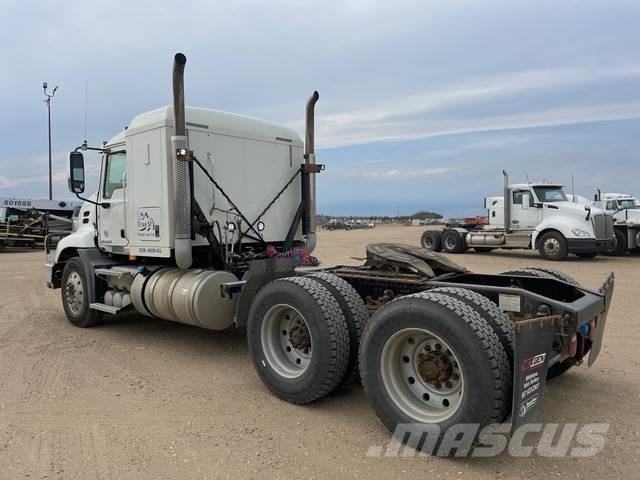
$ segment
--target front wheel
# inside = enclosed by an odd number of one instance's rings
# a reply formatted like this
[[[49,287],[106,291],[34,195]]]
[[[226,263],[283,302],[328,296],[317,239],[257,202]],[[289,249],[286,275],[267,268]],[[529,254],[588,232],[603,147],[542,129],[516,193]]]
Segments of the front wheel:
[[[608,255],[617,256],[623,256],[627,254],[628,246],[627,236],[626,231],[619,229],[615,229],[614,233],[615,235],[615,241],[614,245],[607,253]]]
[[[566,259],[568,255],[568,246],[565,237],[560,233],[556,231],[551,231],[542,235],[538,242],[538,249],[541,256],[547,260],[558,261]]]
[[[86,328],[100,323],[102,316],[100,312],[95,310],[90,309],[89,300],[89,282],[83,268],[79,257],[73,257],[66,262],[62,275],[61,288],[61,292],[63,308],[68,319],[71,324],[77,327]]]

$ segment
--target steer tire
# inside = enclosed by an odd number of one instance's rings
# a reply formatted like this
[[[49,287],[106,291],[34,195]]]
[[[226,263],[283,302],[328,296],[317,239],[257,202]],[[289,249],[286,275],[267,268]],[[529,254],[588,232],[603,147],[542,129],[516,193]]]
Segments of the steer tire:
[[[421,247],[436,252],[440,252],[442,249],[442,233],[438,231],[434,230],[428,230],[422,233],[421,240]]]
[[[90,282],[86,275],[79,257],[73,257],[66,261],[63,271],[61,282],[61,293],[63,309],[69,322],[76,327],[85,328],[100,324],[103,318],[102,313],[96,310],[90,309],[89,300],[89,289]]]
[[[560,232],[554,231],[549,231],[541,236],[541,237],[538,241],[538,249],[541,256],[547,260],[556,261],[566,260],[568,253],[568,245],[566,239]]]
[[[406,435],[405,424],[438,428],[438,445],[449,428],[462,423],[479,425],[479,432],[486,425],[502,422],[508,413],[509,390],[505,383],[509,370],[507,356],[494,330],[479,312],[462,301],[441,293],[424,292],[398,298],[390,302],[376,312],[369,321],[364,331],[360,351],[360,370],[365,392],[375,412],[385,426],[392,431],[398,440],[420,450],[423,446],[424,436]],[[438,354],[438,358],[448,359],[460,373],[459,378],[448,377],[462,388],[454,402],[440,402],[441,395],[434,394],[436,404],[429,404],[434,398],[421,392],[430,385],[438,391],[437,383],[424,377],[432,371],[430,363],[424,361],[424,352]],[[424,338],[443,343],[439,349],[422,348]],[[417,348],[417,353],[403,353],[410,348]],[[444,374],[438,366],[437,375]],[[437,451],[438,455],[451,453]]]
[[[628,250],[628,245],[627,232],[620,229],[614,229],[615,239],[615,244],[613,248],[607,252],[607,255],[616,256],[623,256],[627,254]]]
[[[343,279],[331,273],[317,273],[306,276],[319,282],[329,290],[337,301],[346,320],[349,332],[350,347],[348,364],[346,373],[342,383],[346,384],[359,382],[358,358],[360,341],[362,331],[369,318],[369,313],[362,299],[353,286]]]
[[[327,288],[317,280],[301,277],[289,277],[271,281],[258,292],[250,308],[247,329],[249,349],[256,370],[263,383],[278,397],[293,404],[306,404],[323,397],[332,392],[343,381],[349,362],[350,345],[348,325],[338,302]],[[310,344],[310,349],[305,353],[302,346],[296,349],[294,345]],[[281,330],[282,322],[289,322],[290,330]],[[301,325],[306,326],[306,331],[299,335]]]
[[[455,254],[464,252],[466,250],[465,241],[463,237],[457,230],[450,229],[445,231],[442,235],[441,241],[442,245],[442,249],[447,253]]]

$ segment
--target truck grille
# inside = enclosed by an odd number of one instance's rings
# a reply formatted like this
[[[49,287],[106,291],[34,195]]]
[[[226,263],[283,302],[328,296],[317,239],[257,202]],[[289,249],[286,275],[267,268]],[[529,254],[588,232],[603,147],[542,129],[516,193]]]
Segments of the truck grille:
[[[592,216],[592,222],[596,239],[601,240],[606,240],[614,238],[614,226],[613,216],[606,214],[596,214]]]

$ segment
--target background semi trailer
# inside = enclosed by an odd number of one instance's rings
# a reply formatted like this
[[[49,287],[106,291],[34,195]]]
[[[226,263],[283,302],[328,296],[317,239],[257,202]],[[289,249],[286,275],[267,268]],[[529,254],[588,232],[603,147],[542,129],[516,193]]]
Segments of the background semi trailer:
[[[602,253],[606,253],[615,243],[612,217],[599,208],[569,201],[561,185],[546,183],[509,184],[507,173],[503,171],[504,179],[504,196],[487,197],[484,205],[488,212],[488,224],[465,228],[461,226],[442,230],[432,229],[424,232],[421,239],[422,247],[435,251],[444,251],[448,253],[462,253],[472,248],[477,252],[487,252],[497,249],[537,249],[543,258],[550,260],[565,260],[570,253],[585,258],[590,258]]]
[[[614,280],[610,274],[598,291],[588,290],[560,272],[535,267],[494,275],[474,274],[431,251],[406,245],[380,244],[367,246],[367,263],[359,266],[321,266],[311,255],[315,246],[315,175],[322,170],[314,155],[314,106],[319,97],[316,91],[307,104],[305,143],[292,130],[269,122],[212,110],[183,106],[183,74],[186,58],[178,53],[174,61],[174,105],[136,116],[126,129],[101,147],[82,146],[69,154],[69,186],[79,197],[84,191],[84,151],[93,149],[102,153],[102,175],[97,193],[82,206],[78,229],[59,243],[47,262],[49,287],[60,288],[62,304],[68,320],[77,327],[90,327],[111,316],[131,312],[215,330],[246,326],[251,356],[259,377],[277,397],[296,404],[311,403],[360,376],[369,400],[383,423],[393,431],[399,424],[418,423],[445,429],[462,422],[487,426],[513,416],[513,429],[532,420],[539,413],[546,377],[560,374],[587,358],[590,366],[600,352]]]
[[[21,198],[0,198],[0,248],[11,246],[35,248],[42,245],[47,241],[52,242],[68,234],[72,231],[74,212],[78,211],[81,205],[79,202],[64,200],[48,200]]]
[[[614,221],[615,243],[608,253],[614,255],[621,256],[632,250],[636,250],[640,249],[640,204],[636,198],[629,194],[611,193],[603,193],[599,191],[594,197],[592,204],[604,210],[613,217]]]

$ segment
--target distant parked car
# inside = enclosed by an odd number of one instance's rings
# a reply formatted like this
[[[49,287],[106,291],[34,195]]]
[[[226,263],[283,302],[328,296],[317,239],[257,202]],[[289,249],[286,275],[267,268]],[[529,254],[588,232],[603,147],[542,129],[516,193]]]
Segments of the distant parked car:
[[[342,229],[346,230],[350,230],[352,229],[352,225],[350,223],[344,222],[340,220],[331,220],[324,226],[328,230],[338,230]]]
[[[354,220],[356,221],[352,221],[348,222],[348,226],[349,224],[352,229],[368,229],[373,228],[373,224],[360,220]]]

